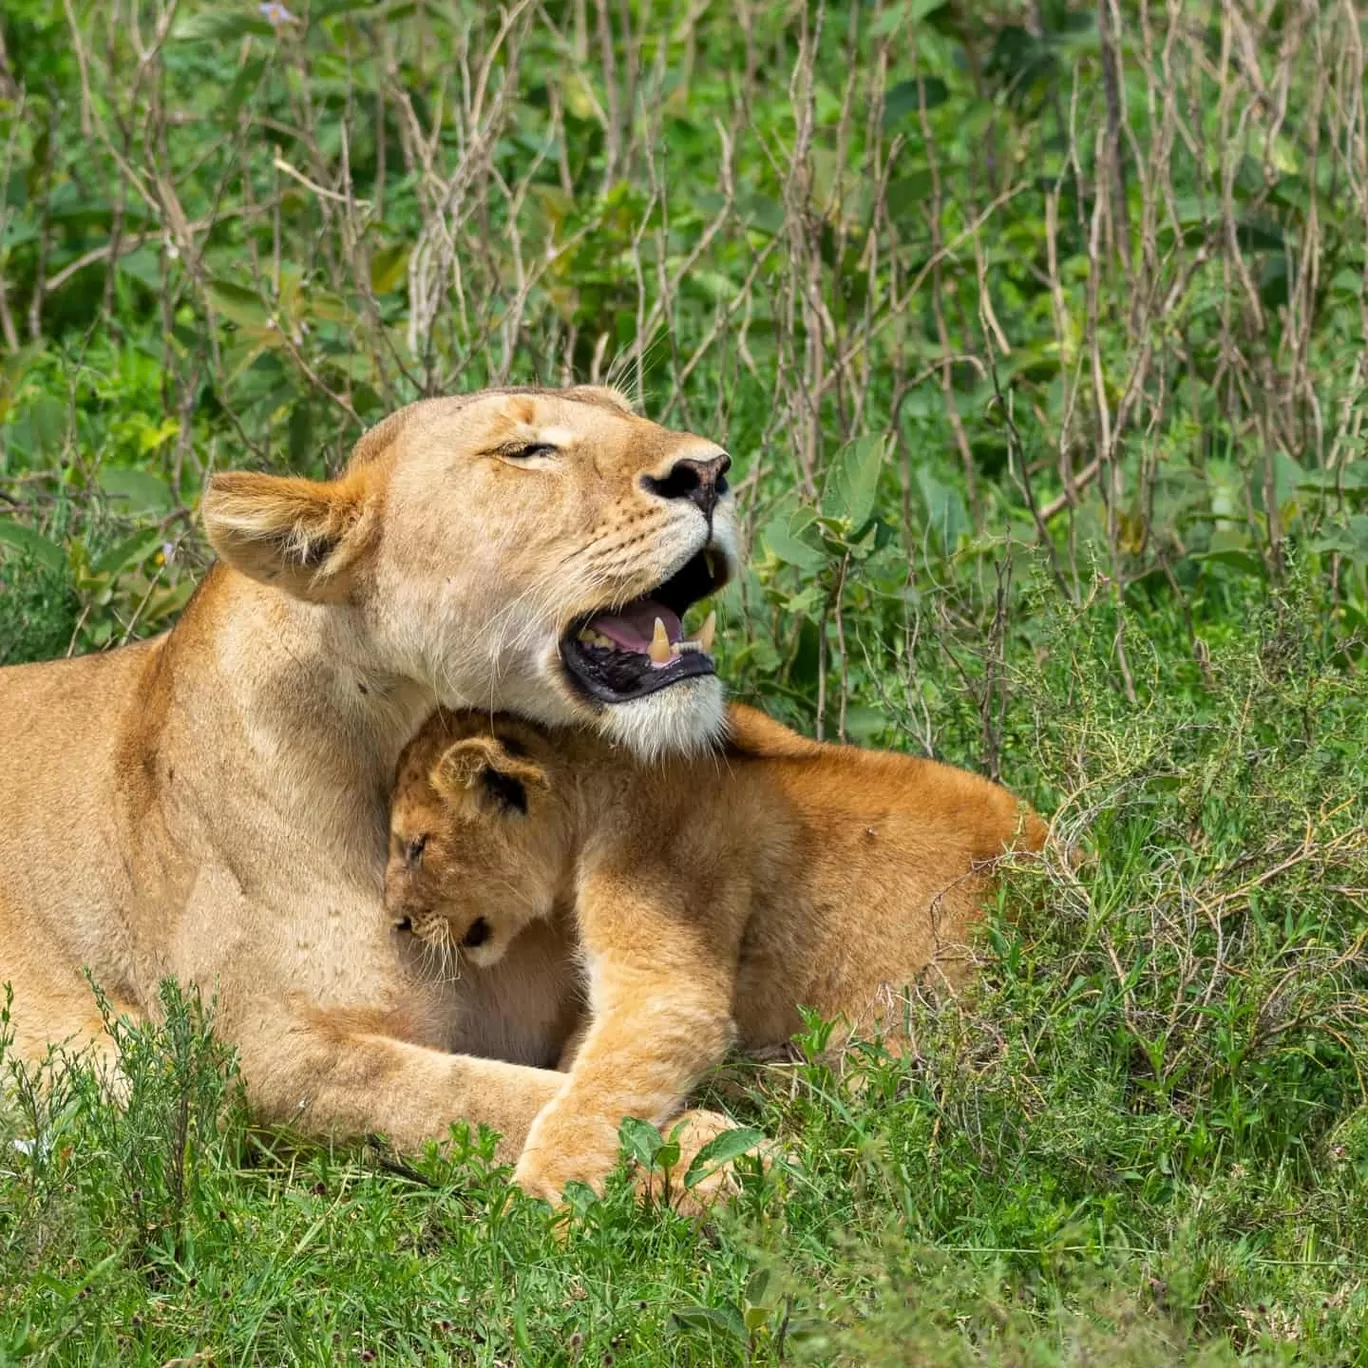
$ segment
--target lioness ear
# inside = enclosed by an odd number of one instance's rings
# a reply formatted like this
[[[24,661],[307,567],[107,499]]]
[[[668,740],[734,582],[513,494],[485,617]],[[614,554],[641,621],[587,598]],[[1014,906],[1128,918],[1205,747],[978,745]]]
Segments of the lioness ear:
[[[322,602],[343,600],[354,582],[354,572],[362,554],[370,545],[376,524],[366,482],[356,474],[338,481],[322,482],[250,472],[224,472],[213,477],[201,505],[207,534],[216,553],[227,563],[252,578],[309,601]]]
[[[480,798],[493,802],[500,809],[527,812],[527,789],[549,789],[549,782],[545,771],[532,760],[512,754],[493,737],[470,737],[453,743],[437,761],[430,776],[431,785],[439,795],[449,801],[458,800],[463,790],[475,790]]]

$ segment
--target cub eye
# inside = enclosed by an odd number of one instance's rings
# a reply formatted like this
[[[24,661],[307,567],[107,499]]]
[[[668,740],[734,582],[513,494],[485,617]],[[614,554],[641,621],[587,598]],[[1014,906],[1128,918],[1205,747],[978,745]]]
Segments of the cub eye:
[[[554,445],[547,443],[531,443],[524,445],[514,445],[501,449],[500,454],[510,460],[524,460],[539,456],[554,454],[558,450]]]
[[[411,840],[406,849],[406,861],[412,865],[420,860],[428,841],[428,833],[423,833]]]
[[[484,769],[482,776],[482,782],[487,793],[504,811],[516,811],[523,814],[527,812],[527,800],[526,789],[520,780],[492,769]]]

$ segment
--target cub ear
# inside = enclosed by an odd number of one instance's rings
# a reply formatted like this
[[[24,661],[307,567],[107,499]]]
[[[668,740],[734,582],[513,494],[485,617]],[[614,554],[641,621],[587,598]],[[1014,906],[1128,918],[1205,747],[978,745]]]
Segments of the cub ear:
[[[430,775],[430,783],[439,796],[451,802],[459,799],[463,792],[473,790],[478,800],[490,802],[499,809],[527,812],[527,789],[549,790],[550,785],[545,770],[529,758],[512,754],[494,737],[477,736],[462,739],[452,744],[437,761]]]
[[[363,553],[370,547],[377,524],[365,482],[356,475],[329,483],[250,472],[225,472],[214,476],[204,497],[202,511],[208,539],[220,558],[251,578],[276,587],[296,597],[315,602],[336,602],[348,596]]]

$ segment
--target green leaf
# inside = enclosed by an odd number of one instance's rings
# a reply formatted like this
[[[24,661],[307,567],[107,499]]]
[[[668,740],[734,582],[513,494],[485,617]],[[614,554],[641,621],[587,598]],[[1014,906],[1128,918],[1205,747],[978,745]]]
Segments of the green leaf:
[[[1319,552],[1333,551],[1349,557],[1361,563],[1368,563],[1368,515],[1356,514],[1348,519],[1347,524],[1335,525],[1322,529],[1322,533],[1308,543],[1309,549]]]
[[[619,1128],[619,1137],[622,1148],[634,1159],[648,1169],[653,1169],[658,1155],[665,1143],[658,1129],[646,1121],[632,1117],[625,1117]]]
[[[173,40],[189,42],[235,40],[249,34],[275,38],[276,30],[266,18],[248,10],[223,10],[215,9],[197,13],[180,19],[173,25],[171,35]]]
[[[312,292],[308,299],[308,311],[312,317],[326,321],[347,324],[355,318],[352,312],[340,297],[325,289],[317,289]]]
[[[117,263],[118,271],[154,291],[158,291],[162,286],[160,261],[158,252],[152,247],[144,245],[132,253],[121,255]]]
[[[826,596],[827,590],[822,585],[811,585],[787,599],[784,606],[786,611],[797,616],[807,616],[819,609]]]
[[[63,574],[68,569],[68,557],[64,547],[30,527],[13,519],[0,519],[0,545],[7,545],[21,554],[26,555],[49,569]]]
[[[676,1333],[687,1331],[719,1332],[742,1344],[748,1343],[749,1337],[743,1318],[738,1308],[729,1304],[718,1308],[699,1304],[671,1309],[670,1328]]]
[[[143,529],[111,548],[91,566],[91,574],[96,577],[115,576],[127,567],[139,563],[161,543],[161,531],[155,527]]]
[[[815,538],[814,525],[816,515],[810,507],[798,503],[793,496],[780,502],[771,518],[761,530],[760,538],[770,553],[786,564],[793,565],[808,573],[819,571],[826,564],[827,554]]]
[[[408,264],[411,253],[411,243],[394,243],[381,248],[371,257],[370,270],[371,289],[379,296],[393,291],[406,278]]]
[[[971,524],[963,499],[956,489],[941,482],[926,466],[917,469],[916,479],[927,509],[928,519],[947,551],[952,552],[957,548],[961,535],[970,530]]]
[[[894,180],[888,186],[886,200],[890,214],[896,219],[910,218],[919,213],[930,194],[932,187],[932,180],[929,169],[921,168]]]
[[[945,0],[903,0],[902,4],[889,7],[883,11],[873,25],[873,32],[879,36],[887,36],[893,33],[905,22],[918,23],[928,15],[943,7]]]
[[[1329,292],[1356,302],[1363,287],[1363,274],[1361,270],[1342,267],[1333,276],[1328,287]]]
[[[125,467],[105,467],[99,473],[99,484],[109,498],[118,503],[119,511],[129,513],[164,512],[170,509],[172,501],[168,482],[164,477],[151,471]]]
[[[206,290],[209,300],[215,311],[231,321],[243,326],[261,328],[265,326],[269,317],[268,311],[256,291],[219,278],[213,278],[206,283]]]
[[[1301,474],[1297,481],[1297,489],[1305,491],[1334,493],[1341,489],[1347,493],[1368,490],[1368,460],[1347,465],[1337,470],[1315,470]]]
[[[67,404],[50,394],[39,394],[28,408],[29,428],[35,450],[50,457],[60,449],[67,435],[70,416]]]
[[[888,130],[919,110],[921,97],[916,78],[901,82],[889,90],[885,98],[883,125]],[[949,92],[946,83],[938,77],[923,77],[921,83],[926,108],[930,110],[948,100]]]
[[[1262,575],[1265,569],[1264,562],[1255,552],[1234,547],[1224,547],[1191,554],[1193,560],[1202,563],[1222,564],[1239,570],[1250,575]]]
[[[889,727],[890,720],[883,710],[869,705],[852,704],[847,708],[846,723],[846,734],[849,739],[859,744],[869,745]]]
[[[728,1163],[764,1142],[766,1138],[764,1132],[752,1127],[738,1127],[716,1136],[699,1150],[684,1177],[685,1187],[690,1190]]]
[[[876,518],[869,523],[861,535],[849,540],[848,548],[855,561],[865,561],[890,545],[893,539],[893,529],[887,524]]]
[[[325,0],[322,4],[310,6],[311,17],[316,21],[359,11],[376,12],[384,12],[386,8],[383,4],[376,4],[374,0]]]
[[[821,502],[823,516],[844,521],[849,533],[857,536],[869,522],[875,506],[879,476],[888,444],[883,434],[870,434],[848,443],[840,450],[828,469]]]
[[[1287,453],[1279,449],[1272,453],[1274,493],[1275,504],[1280,507],[1293,496],[1307,474],[1296,460]],[[1262,508],[1262,484],[1258,490],[1258,503]]]
[[[748,1277],[743,1295],[746,1301],[756,1306],[766,1305],[766,1294],[771,1278],[771,1271],[765,1267],[753,1271]]]
[[[757,193],[745,198],[739,206],[743,218],[748,228],[776,237],[782,232],[785,222],[785,212],[782,204],[771,198]]]
[[[763,1328],[768,1321],[771,1313],[768,1307],[761,1305],[749,1305],[744,1309],[743,1322],[748,1332],[753,1334]]]
[[[46,346],[46,338],[23,345],[15,352],[0,357],[0,421],[4,420],[17,394],[29,369],[41,355]]]

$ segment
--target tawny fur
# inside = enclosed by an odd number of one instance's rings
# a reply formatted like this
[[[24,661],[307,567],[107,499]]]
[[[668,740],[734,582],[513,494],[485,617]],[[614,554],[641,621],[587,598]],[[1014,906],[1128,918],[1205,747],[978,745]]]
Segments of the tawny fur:
[[[801,1027],[800,1004],[858,1030],[898,1030],[900,991],[921,980],[955,985],[966,973],[965,937],[980,915],[995,860],[1010,848],[1039,849],[1045,835],[1041,820],[1003,788],[972,774],[924,759],[810,742],[751,708],[732,706],[729,743],[721,756],[633,764],[588,732],[547,731],[510,718],[438,713],[403,756],[392,810],[385,906],[408,935],[456,947],[456,956],[491,967],[536,924],[556,924],[571,909],[586,961],[590,1018],[566,1085],[534,1124],[516,1173],[525,1189],[556,1200],[570,1177],[597,1182],[612,1165],[623,1114],[663,1122],[734,1039],[748,1051],[781,1044]]]
[[[109,1051],[82,968],[132,1017],[156,1011],[158,980],[170,974],[216,998],[218,1031],[238,1048],[249,1098],[260,1118],[332,1135],[385,1131],[401,1147],[443,1137],[457,1120],[499,1128],[512,1155],[563,1078],[535,1065],[554,1064],[567,1027],[557,1004],[569,975],[566,943],[549,923],[494,968],[452,979],[406,957],[381,910],[388,796],[400,750],[436,705],[514,709],[553,724],[585,722],[642,750],[708,745],[722,720],[717,680],[699,678],[636,703],[629,718],[584,704],[560,675],[556,639],[580,615],[650,590],[709,542],[735,565],[735,534],[729,499],[709,522],[689,501],[651,495],[641,476],[664,477],[680,457],[712,457],[715,445],[637,418],[608,390],[564,391],[501,391],[419,402],[363,437],[341,479],[324,483],[247,473],[216,475],[203,501],[207,533],[220,558],[170,634],[98,656],[0,670],[0,983],[12,982],[17,1053],[39,1058],[52,1043]],[[533,441],[558,449],[522,462],[508,453]]]

